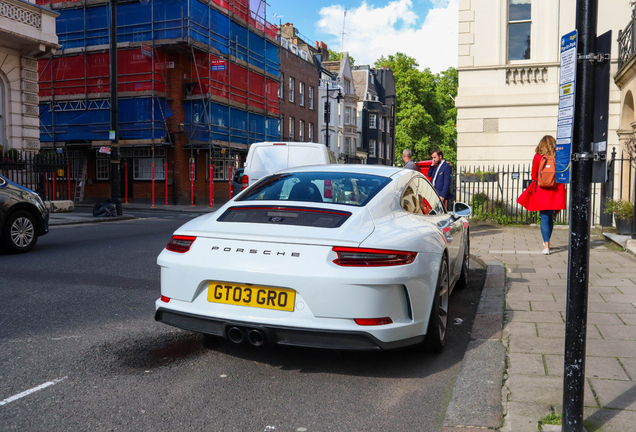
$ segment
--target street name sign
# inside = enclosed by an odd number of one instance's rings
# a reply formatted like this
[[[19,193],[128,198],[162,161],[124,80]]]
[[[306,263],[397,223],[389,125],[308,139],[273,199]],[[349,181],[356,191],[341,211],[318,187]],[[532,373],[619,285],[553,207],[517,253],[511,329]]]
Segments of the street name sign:
[[[570,179],[570,168],[571,152],[574,120],[576,81],[577,51],[577,42],[578,38],[577,29],[561,37],[560,54],[560,68],[559,103],[557,131],[556,168],[556,181],[560,183],[569,183]]]

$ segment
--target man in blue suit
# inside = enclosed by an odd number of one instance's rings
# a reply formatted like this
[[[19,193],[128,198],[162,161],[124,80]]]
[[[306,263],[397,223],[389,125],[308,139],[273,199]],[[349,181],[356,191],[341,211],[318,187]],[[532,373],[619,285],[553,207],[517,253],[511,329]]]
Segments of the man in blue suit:
[[[428,176],[431,180],[431,182],[440,196],[445,206],[447,205],[447,201],[451,198],[452,194],[450,187],[451,167],[449,163],[443,159],[443,153],[440,149],[436,149],[432,155],[432,164],[429,169]]]

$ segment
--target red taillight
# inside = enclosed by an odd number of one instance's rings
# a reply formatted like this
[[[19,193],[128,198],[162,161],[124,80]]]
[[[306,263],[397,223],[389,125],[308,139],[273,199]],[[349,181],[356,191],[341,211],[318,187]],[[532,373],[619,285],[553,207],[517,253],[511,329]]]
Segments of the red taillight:
[[[286,145],[286,143],[273,143],[273,145]]]
[[[247,188],[249,183],[249,176],[244,174],[243,173],[242,182],[242,189],[240,190],[243,190]]]
[[[389,317],[386,317],[382,318],[364,318],[354,319],[354,320],[358,325],[365,326],[370,326],[383,325],[392,324],[393,322],[391,318]]]
[[[169,242],[166,247],[167,250],[179,253],[183,253],[187,252],[190,248],[192,244],[197,238],[193,236],[184,236],[174,235]]]
[[[332,198],[332,181],[330,180],[325,180],[324,183],[324,197],[327,198]]]
[[[358,267],[367,266],[389,266],[409,264],[413,262],[417,254],[416,252],[409,252],[388,250],[340,247],[334,247],[332,250],[338,254],[338,258],[333,261],[336,264],[342,266],[354,266]]]
[[[164,303],[168,303],[170,300],[170,298],[165,296],[161,295],[161,301],[166,302]]]

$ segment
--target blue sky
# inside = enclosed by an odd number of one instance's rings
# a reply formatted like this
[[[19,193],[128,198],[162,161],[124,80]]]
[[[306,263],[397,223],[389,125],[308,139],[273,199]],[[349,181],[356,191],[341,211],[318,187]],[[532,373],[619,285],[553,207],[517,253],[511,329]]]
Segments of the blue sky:
[[[457,65],[457,42],[458,0],[340,0],[328,1],[268,0],[267,12],[267,20],[274,23],[274,13],[282,17],[275,20],[276,24],[280,21],[293,23],[304,38],[310,41],[325,41],[331,50],[341,51],[344,10],[348,10],[345,22],[344,50],[349,52],[355,59],[357,64],[371,64],[382,55],[389,55],[399,51],[416,58],[422,68],[428,67],[435,73]]]

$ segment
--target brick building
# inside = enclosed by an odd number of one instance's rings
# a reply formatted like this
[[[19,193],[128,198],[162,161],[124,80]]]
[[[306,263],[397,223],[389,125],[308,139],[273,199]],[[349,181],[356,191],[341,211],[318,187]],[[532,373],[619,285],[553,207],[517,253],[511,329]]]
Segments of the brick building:
[[[360,147],[357,151],[366,153],[366,160],[368,164],[376,164],[393,166],[395,161],[395,109],[396,99],[395,82],[391,68],[372,68],[366,64],[362,66],[354,66],[352,74],[358,99],[358,120],[357,124],[360,137]]]
[[[298,36],[293,24],[287,24],[280,26],[280,41],[281,45],[280,58],[281,86],[279,92],[281,116],[281,139],[287,141],[317,142],[318,110],[317,102],[320,77],[320,65],[313,54],[315,49],[309,45]]]
[[[229,170],[241,166],[250,144],[254,142],[279,139],[279,45],[276,27],[265,21],[265,2],[245,0],[154,0],[145,4],[138,2],[119,2],[117,8],[119,140],[122,159],[121,172],[122,200],[177,204],[208,203],[213,196],[216,202],[228,200]],[[110,145],[110,82],[109,31],[111,24],[109,2],[100,0],[82,1],[36,0],[58,12],[57,33],[62,49],[51,59],[40,60],[40,138],[43,147],[56,150],[62,148],[72,159],[71,177],[76,194],[88,201],[101,201],[110,196],[110,163],[107,152]]]

